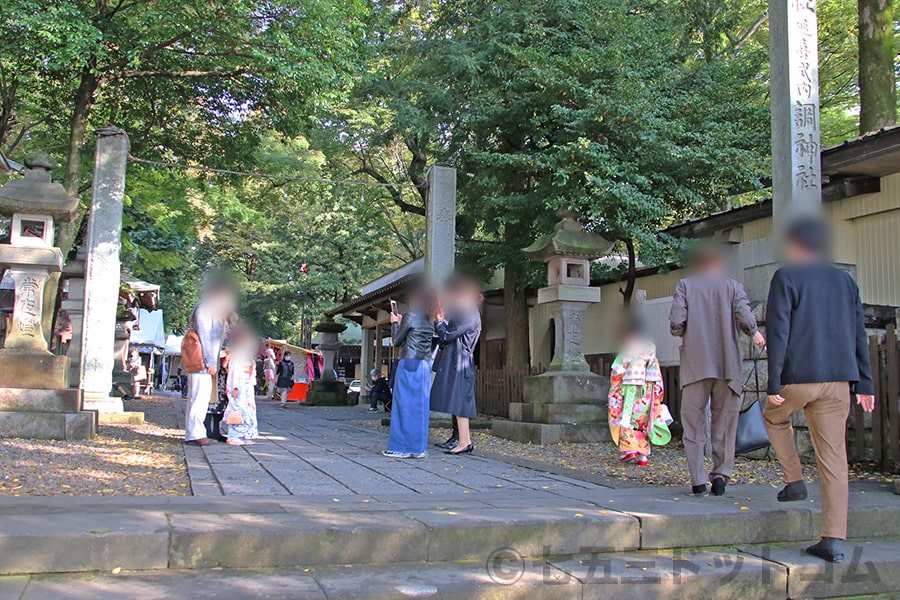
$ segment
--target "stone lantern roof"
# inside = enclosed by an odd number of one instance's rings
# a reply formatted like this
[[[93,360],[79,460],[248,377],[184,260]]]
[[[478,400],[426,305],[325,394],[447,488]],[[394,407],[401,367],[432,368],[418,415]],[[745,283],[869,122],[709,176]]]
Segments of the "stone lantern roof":
[[[72,221],[77,210],[78,199],[68,194],[62,185],[52,181],[50,172],[54,164],[47,153],[38,153],[26,159],[25,164],[28,168],[23,178],[11,180],[0,187],[0,214],[10,216],[16,213],[29,213],[49,216],[58,222],[67,223]]]
[[[561,220],[556,224],[554,232],[540,237],[523,251],[531,260],[546,262],[556,257],[567,257],[591,260],[607,255],[613,248],[614,242],[609,241],[599,235],[584,230],[583,226],[576,220],[576,213],[561,208],[556,214]]]

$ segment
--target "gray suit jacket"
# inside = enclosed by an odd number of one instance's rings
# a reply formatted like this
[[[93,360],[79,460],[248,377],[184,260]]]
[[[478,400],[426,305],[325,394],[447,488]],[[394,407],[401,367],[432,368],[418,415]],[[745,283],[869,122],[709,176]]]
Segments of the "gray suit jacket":
[[[728,381],[729,386],[737,395],[742,393],[742,358],[739,336],[741,331],[751,337],[758,329],[744,288],[740,283],[727,277],[705,274],[698,274],[683,279],[677,284],[669,317],[671,334],[682,337],[680,372],[680,383],[682,387],[708,378]]]

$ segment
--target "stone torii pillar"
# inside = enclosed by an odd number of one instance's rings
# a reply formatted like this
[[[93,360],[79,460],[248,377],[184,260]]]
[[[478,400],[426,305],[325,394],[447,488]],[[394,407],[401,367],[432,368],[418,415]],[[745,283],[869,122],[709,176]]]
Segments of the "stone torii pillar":
[[[429,169],[427,176],[425,275],[430,284],[439,288],[453,272],[455,266],[457,172],[455,168],[437,165]]]
[[[769,0],[771,95],[771,113],[773,180],[773,221],[776,235],[795,215],[819,213],[821,206],[822,177],[820,157],[819,89],[817,39],[817,16],[815,0]]]
[[[128,136],[123,130],[110,126],[99,129],[96,146],[91,209],[88,226],[82,339],[81,380],[85,407],[104,413],[120,413],[124,411],[121,398],[112,396],[116,320],[121,273],[119,256],[121,244],[122,217],[126,167],[129,149]]]

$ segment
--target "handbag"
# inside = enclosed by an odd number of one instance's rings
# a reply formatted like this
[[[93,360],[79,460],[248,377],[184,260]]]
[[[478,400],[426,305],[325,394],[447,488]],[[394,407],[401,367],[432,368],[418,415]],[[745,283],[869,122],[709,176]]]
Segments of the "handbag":
[[[231,425],[242,425],[244,422],[243,418],[240,412],[236,411],[232,411],[227,414],[226,419],[226,424]]]
[[[739,412],[736,436],[735,449],[735,454],[742,454],[768,447],[770,444],[763,416],[762,408],[759,401],[759,384],[758,359],[755,348],[752,352],[753,362],[753,370],[744,385],[745,389],[751,376],[755,377],[757,398],[751,405]]]

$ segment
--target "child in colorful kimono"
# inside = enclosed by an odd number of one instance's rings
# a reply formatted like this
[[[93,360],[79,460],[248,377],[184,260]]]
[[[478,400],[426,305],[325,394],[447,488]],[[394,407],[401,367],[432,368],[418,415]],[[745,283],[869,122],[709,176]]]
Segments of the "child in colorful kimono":
[[[228,425],[227,445],[254,445],[253,439],[258,437],[257,413],[255,401],[256,363],[257,346],[252,335],[245,330],[235,328],[230,339],[232,345],[228,371],[226,388],[228,392],[229,400],[223,419]]]
[[[641,325],[637,320],[631,319],[626,324],[623,331],[622,350],[611,367],[611,387],[608,398],[609,423],[613,441],[619,446],[621,462],[634,462],[640,466],[647,466],[652,444],[663,445],[671,438],[667,425],[671,420],[668,410],[663,403],[663,384],[659,363],[655,353],[655,345],[644,337]]]

